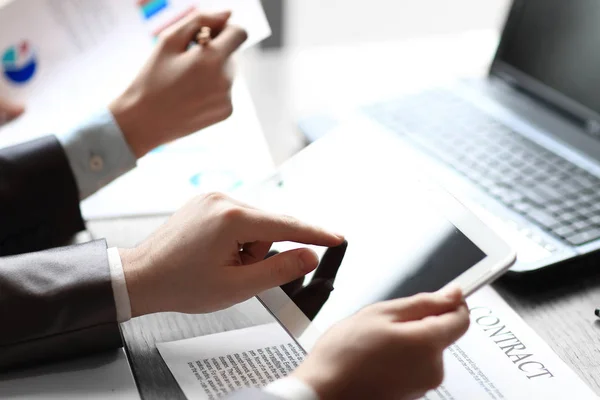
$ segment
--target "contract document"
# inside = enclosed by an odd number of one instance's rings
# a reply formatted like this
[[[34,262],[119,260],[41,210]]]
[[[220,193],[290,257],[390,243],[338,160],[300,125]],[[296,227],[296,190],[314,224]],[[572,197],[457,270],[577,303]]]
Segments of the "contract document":
[[[424,400],[531,400],[535,399],[554,400],[574,399],[583,400],[598,398],[590,388],[543,342],[491,287],[485,287],[471,296],[468,300],[471,317],[471,325],[466,335],[445,351],[444,358],[446,376],[443,383],[439,388],[427,393]],[[216,399],[234,391],[249,387],[262,387],[275,380],[287,376],[305,358],[305,353],[278,323],[264,325],[184,340],[157,344],[160,353],[188,399]]]

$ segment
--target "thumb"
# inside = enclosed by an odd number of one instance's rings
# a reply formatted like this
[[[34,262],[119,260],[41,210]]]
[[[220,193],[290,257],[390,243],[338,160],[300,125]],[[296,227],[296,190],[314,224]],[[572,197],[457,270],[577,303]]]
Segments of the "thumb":
[[[264,260],[241,268],[237,267],[237,274],[243,282],[244,287],[256,293],[290,282],[314,270],[317,266],[319,261],[316,252],[306,248],[301,248],[280,253]]]

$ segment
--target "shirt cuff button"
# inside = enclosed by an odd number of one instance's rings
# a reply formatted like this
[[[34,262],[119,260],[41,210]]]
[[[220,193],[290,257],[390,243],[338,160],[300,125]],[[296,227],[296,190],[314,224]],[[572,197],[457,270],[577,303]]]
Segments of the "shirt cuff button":
[[[104,162],[101,156],[97,155],[92,155],[89,161],[90,169],[95,172],[98,172],[102,170],[104,166]]]

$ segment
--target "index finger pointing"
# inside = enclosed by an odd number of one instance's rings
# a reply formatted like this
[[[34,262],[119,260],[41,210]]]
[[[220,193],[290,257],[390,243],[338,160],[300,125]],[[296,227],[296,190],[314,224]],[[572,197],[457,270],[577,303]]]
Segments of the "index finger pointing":
[[[289,216],[273,214],[254,209],[246,209],[246,217],[249,219],[250,223],[240,230],[240,241],[247,242],[257,241],[274,242],[290,241],[300,243],[331,247],[339,245],[343,242],[344,238],[317,226],[305,223],[295,218]]]
[[[211,45],[222,53],[222,54],[226,59],[228,57],[235,51],[247,40],[248,36],[246,31],[242,28],[237,26],[232,25],[228,25],[212,40]]]

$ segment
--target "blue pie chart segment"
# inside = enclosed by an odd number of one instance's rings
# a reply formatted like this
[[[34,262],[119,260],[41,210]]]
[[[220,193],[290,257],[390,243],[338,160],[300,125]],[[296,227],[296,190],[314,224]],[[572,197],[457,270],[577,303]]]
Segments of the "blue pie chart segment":
[[[4,77],[10,82],[16,84],[23,84],[32,79],[36,72],[37,68],[37,58],[35,52],[27,41],[23,41],[18,44],[11,46],[2,53],[2,69]]]

